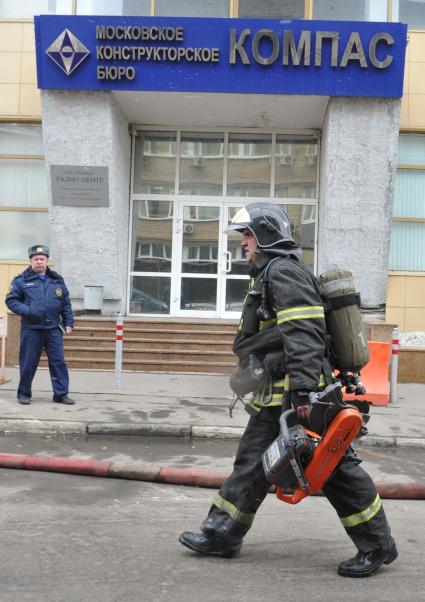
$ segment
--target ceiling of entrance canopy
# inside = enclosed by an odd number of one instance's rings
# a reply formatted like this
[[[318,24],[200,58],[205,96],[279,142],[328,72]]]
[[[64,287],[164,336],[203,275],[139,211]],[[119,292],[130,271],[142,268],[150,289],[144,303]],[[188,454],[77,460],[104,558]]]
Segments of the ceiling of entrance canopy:
[[[294,129],[321,129],[324,119],[329,97],[325,96],[230,94],[213,94],[158,92],[112,91],[114,96],[130,123],[145,124],[214,127],[246,127]]]

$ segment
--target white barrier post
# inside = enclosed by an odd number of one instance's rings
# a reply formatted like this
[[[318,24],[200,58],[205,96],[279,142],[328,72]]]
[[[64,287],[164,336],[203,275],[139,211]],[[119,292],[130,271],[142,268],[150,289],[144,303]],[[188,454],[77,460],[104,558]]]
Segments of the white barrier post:
[[[121,313],[118,313],[116,320],[116,339],[115,362],[115,384],[119,387],[121,383],[122,361],[123,337],[123,317]]]
[[[393,329],[392,340],[392,350],[391,363],[390,386],[390,402],[397,402],[397,392],[398,370],[399,341],[399,330],[397,327]]]

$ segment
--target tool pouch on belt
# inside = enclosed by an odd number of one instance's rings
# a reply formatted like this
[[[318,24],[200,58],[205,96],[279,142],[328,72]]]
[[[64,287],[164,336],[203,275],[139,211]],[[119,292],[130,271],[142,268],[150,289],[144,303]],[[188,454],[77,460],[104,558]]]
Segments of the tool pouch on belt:
[[[247,366],[241,369],[236,370],[230,377],[229,382],[231,388],[239,397],[243,397],[248,394],[258,390],[263,383],[266,375],[265,372],[265,368],[263,362],[258,357],[251,353],[249,357],[249,362]]]

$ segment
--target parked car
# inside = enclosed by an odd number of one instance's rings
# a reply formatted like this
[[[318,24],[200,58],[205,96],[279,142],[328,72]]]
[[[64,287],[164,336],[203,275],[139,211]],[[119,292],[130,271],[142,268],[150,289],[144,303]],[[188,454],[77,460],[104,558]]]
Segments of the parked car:
[[[130,300],[130,312],[133,313],[169,313],[169,308],[168,304],[160,299],[156,298],[137,288],[133,288]]]

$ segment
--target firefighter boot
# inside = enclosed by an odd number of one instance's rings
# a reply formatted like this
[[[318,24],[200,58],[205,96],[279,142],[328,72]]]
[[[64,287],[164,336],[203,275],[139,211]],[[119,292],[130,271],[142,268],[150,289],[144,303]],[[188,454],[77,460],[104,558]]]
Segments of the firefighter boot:
[[[389,564],[397,558],[398,554],[396,546],[393,538],[390,538],[387,546],[366,553],[358,552],[356,556],[340,564],[338,568],[338,572],[340,576],[358,578],[368,577],[372,575],[380,568],[382,564]]]
[[[239,554],[242,544],[242,539],[238,540],[227,541],[204,533],[196,533],[185,531],[180,536],[178,541],[183,545],[193,551],[204,555],[217,556],[225,558],[230,558]]]

